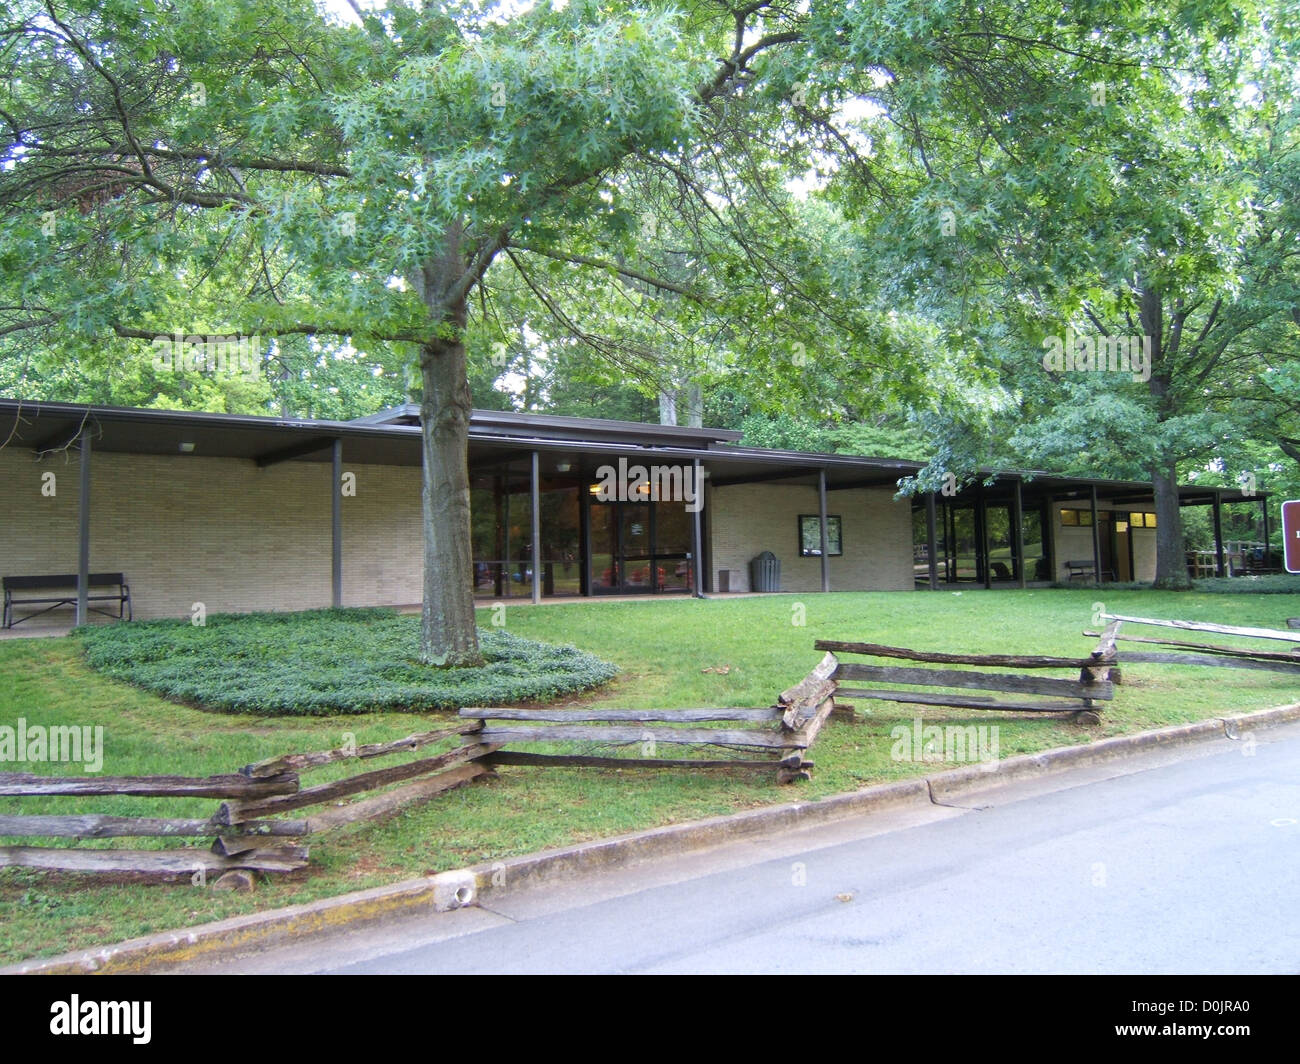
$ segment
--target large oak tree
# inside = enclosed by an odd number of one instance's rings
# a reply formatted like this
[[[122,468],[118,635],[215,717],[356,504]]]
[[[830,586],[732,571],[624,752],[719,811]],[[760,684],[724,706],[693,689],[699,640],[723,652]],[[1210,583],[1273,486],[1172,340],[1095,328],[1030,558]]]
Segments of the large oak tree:
[[[468,507],[469,329],[498,313],[493,289],[522,291],[575,338],[606,358],[654,362],[696,307],[724,328],[729,364],[797,390],[809,355],[841,380],[923,394],[936,380],[916,336],[865,281],[873,249],[859,245],[846,264],[792,231],[788,181],[801,176],[836,200],[847,216],[865,202],[911,211],[950,142],[970,140],[1001,174],[1028,180],[1052,150],[1067,150],[1093,135],[1086,112],[1065,119],[1046,104],[1066,67],[1073,78],[1137,61],[1126,50],[1156,25],[1145,8],[1088,0],[1065,14],[1048,0],[889,0],[879,3],[702,0],[683,9],[653,0],[572,0],[507,12],[466,0],[360,8],[346,25],[302,0],[15,0],[1,29],[0,341],[42,344],[70,358],[112,358],[113,339],[143,341],[178,330],[339,339],[366,351],[413,352],[422,396],[424,534],[423,659],[432,664],[476,663]],[[566,293],[604,285],[661,302],[644,316],[665,326],[648,341],[636,329],[609,329],[608,299],[592,325]],[[971,354],[937,336],[941,367],[961,369]],[[645,213],[670,223],[675,247],[645,235]]]

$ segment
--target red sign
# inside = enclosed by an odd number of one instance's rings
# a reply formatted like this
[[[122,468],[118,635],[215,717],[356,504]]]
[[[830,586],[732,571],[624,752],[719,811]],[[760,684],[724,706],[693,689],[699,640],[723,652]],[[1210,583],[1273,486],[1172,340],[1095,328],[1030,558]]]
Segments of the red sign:
[[[1300,573],[1300,500],[1284,501],[1281,508],[1282,518],[1285,568],[1288,573]]]

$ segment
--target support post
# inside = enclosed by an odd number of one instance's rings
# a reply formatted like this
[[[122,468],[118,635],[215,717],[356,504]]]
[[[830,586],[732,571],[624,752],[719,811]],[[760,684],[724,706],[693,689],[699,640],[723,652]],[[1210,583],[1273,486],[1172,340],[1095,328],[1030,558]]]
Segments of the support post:
[[[983,572],[983,584],[986,589],[991,589],[992,579],[990,542],[988,533],[987,510],[984,482],[977,478],[976,483],[976,532],[977,568],[982,560]]]
[[[343,555],[341,490],[342,486],[342,438],[334,438],[332,446],[331,537],[332,552],[331,567],[332,605],[336,609],[342,607],[342,559]]]
[[[1023,589],[1027,586],[1026,562],[1024,546],[1022,481],[1017,476],[1014,481],[1013,516],[1015,560],[1016,561],[1018,586]]]
[[[532,573],[532,603],[540,604],[542,596],[542,571],[541,560],[539,454],[534,450],[531,454],[531,479],[530,483],[531,501],[531,551]]]
[[[91,440],[88,430],[83,426],[80,442],[78,564],[76,624],[81,625],[88,623],[88,594],[90,538],[90,486]]]
[[[927,549],[929,586],[930,590],[938,590],[937,528],[935,492],[931,491],[926,496]]]
[[[829,539],[828,534],[826,474],[824,469],[820,469],[818,473],[821,566],[821,574],[822,592],[830,592],[829,557]]]
[[[698,458],[693,460],[693,484],[696,508],[692,514],[692,561],[691,566],[693,589],[693,597],[704,598],[703,574],[702,527],[702,512],[704,501],[704,487],[701,464]]]
[[[1266,572],[1270,567],[1270,535],[1268,505],[1268,500],[1265,496],[1260,499],[1262,519],[1263,552],[1261,562]]]
[[[958,578],[957,570],[956,545],[957,541],[955,519],[955,508],[950,504],[945,504],[944,509],[945,531],[945,558],[946,580],[949,584],[957,582]]]
[[[1101,563],[1100,538],[1098,518],[1096,484],[1091,484],[1090,489],[1090,503],[1092,539],[1094,567],[1094,581],[1096,585],[1101,585]]]
[[[1222,530],[1221,505],[1221,493],[1216,490],[1213,494],[1212,508],[1213,524],[1215,540],[1216,575],[1221,578],[1227,576],[1225,554]]]

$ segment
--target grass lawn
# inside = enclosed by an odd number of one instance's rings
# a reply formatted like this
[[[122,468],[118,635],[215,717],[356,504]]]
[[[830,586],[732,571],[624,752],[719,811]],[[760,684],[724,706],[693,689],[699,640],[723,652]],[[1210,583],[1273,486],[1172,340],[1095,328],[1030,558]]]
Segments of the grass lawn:
[[[779,788],[771,775],[503,767],[497,780],[448,793],[381,825],[358,826],[311,839],[311,875],[297,882],[264,880],[253,895],[219,894],[185,885],[106,885],[15,869],[0,870],[0,963],[102,944],[142,934],[333,895],[417,875],[623,832],[763,805],[821,796],[935,770],[935,764],[892,762],[890,730],[915,718],[915,708],[877,701],[860,724],[829,723],[814,750],[814,780]],[[611,685],[579,697],[584,704],[638,708],[767,705],[817,662],[816,638],[858,639],[945,651],[1085,654],[1094,642],[1082,637],[1099,596],[1111,612],[1280,628],[1298,610],[1290,596],[1045,589],[924,593],[868,593],[506,607],[507,631],[546,642],[573,644],[622,669]],[[89,669],[78,638],[0,641],[0,723],[104,725],[105,774],[223,773],[274,754],[339,746],[351,732],[358,744],[394,738],[450,718],[450,713],[269,717],[215,713],[166,701]],[[1116,700],[1100,727],[1084,728],[1061,720],[936,710],[922,714],[928,720],[999,725],[1002,757],[1173,723],[1288,703],[1300,698],[1300,684],[1285,674],[1163,665],[1128,665]],[[0,812],[102,812],[122,815],[207,816],[216,805],[212,799],[0,798]],[[113,845],[142,848],[148,840],[117,840]],[[331,777],[324,770],[304,778],[312,784]],[[791,624],[805,610],[805,626]]]

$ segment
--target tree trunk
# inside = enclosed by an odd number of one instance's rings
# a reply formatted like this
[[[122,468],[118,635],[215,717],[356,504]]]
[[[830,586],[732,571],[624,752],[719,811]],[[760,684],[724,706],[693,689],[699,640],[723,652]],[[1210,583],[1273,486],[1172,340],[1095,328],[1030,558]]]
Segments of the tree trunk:
[[[658,396],[659,400],[660,425],[677,425],[677,398],[675,393],[661,389]]]
[[[1176,463],[1170,463],[1166,470],[1158,471],[1153,478],[1154,501],[1157,518],[1156,540],[1157,556],[1155,588],[1169,590],[1186,590],[1191,587],[1184,547],[1184,536],[1177,490],[1177,474]]]
[[[472,592],[472,556],[467,445],[472,402],[467,377],[466,351],[458,330],[456,340],[438,340],[425,345],[421,350],[423,465],[424,578],[420,656],[423,663],[440,666],[481,665]]]
[[[1183,528],[1178,495],[1177,462],[1172,456],[1159,455],[1153,464],[1152,477],[1153,495],[1157,519],[1155,589],[1186,590],[1192,586],[1186,563]],[[1171,374],[1164,342],[1163,313],[1163,296],[1160,290],[1140,281],[1139,302],[1139,318],[1145,336],[1151,337],[1151,375],[1148,382],[1149,392],[1156,403],[1158,420],[1163,423],[1171,413]]]
[[[692,382],[687,386],[686,395],[687,419],[686,423],[688,427],[699,428],[703,426],[703,409],[702,386],[697,382]]]

